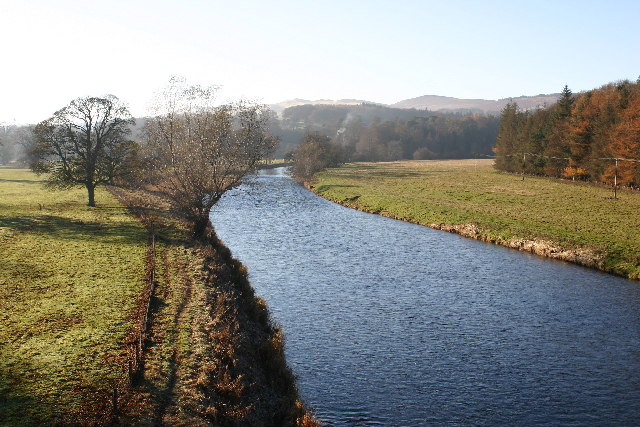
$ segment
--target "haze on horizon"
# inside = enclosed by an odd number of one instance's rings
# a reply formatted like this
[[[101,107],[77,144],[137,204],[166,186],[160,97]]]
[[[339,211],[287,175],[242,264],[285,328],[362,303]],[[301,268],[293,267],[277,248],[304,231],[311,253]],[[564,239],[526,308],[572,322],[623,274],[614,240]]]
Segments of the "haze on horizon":
[[[244,98],[272,104],[289,99],[361,99],[388,104],[424,95],[437,95],[461,98],[494,99],[559,92],[566,83],[575,92],[591,89],[618,79],[636,79],[640,73],[640,32],[637,28],[640,4],[632,0],[596,1],[541,1],[533,3],[502,1],[459,1],[455,6],[435,1],[328,1],[320,3],[293,1],[267,1],[214,2],[193,0],[173,1],[90,1],[0,0],[3,68],[0,83],[0,123],[34,123],[44,119],[76,97],[111,93],[128,103],[134,116],[145,116],[151,95],[166,83],[170,75],[183,75],[193,83],[221,85],[220,100]]]

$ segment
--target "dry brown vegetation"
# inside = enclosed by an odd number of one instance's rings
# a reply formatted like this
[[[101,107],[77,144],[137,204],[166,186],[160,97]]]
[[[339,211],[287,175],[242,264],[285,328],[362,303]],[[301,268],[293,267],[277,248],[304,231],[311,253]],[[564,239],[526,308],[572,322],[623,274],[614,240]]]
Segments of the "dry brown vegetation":
[[[247,271],[217,239],[213,231],[209,230],[207,238],[195,243],[188,236],[188,227],[171,217],[162,201],[147,192],[119,191],[118,197],[134,210],[157,234],[156,269],[156,286],[151,301],[151,313],[141,371],[134,380],[130,391],[122,397],[114,422],[121,424],[152,425],[315,425],[319,424],[299,400],[294,377],[285,362],[283,333],[270,318],[266,303],[256,296],[247,279]]]

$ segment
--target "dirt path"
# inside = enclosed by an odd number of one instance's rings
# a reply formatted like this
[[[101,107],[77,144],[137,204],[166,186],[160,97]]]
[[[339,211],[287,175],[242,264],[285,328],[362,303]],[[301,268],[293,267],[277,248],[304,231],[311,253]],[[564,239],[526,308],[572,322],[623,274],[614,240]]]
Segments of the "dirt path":
[[[173,336],[166,341],[171,343],[170,356],[167,369],[168,373],[168,378],[165,389],[159,390],[158,397],[158,406],[155,411],[154,420],[154,425],[160,425],[164,424],[164,419],[170,407],[176,404],[178,398],[178,394],[176,388],[179,378],[179,372],[181,363],[184,356],[183,352],[178,343],[178,328],[182,325],[188,322],[184,315],[185,309],[190,302],[192,294],[192,289],[194,285],[193,280],[186,272],[184,264],[179,264],[176,266],[182,278],[175,284],[176,290],[179,294],[177,301],[177,307],[173,317],[170,332]],[[164,257],[163,262],[166,271],[170,267]]]
[[[215,237],[212,229],[208,241],[192,242],[172,219],[165,216],[161,227],[155,216],[160,212],[144,207],[145,220],[154,223],[156,233],[155,288],[150,300],[150,314],[140,373],[134,378],[130,389],[120,406],[115,425],[256,425],[273,426],[290,425],[313,426],[318,423],[299,400],[295,380],[285,361],[283,334],[272,324],[265,302],[256,297],[247,279],[247,271]]]

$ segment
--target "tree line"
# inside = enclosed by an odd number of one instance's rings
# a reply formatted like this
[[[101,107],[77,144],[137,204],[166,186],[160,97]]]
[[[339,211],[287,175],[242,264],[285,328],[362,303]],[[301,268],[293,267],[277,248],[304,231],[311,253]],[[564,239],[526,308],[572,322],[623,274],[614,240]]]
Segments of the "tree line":
[[[0,125],[0,165],[7,165],[15,161],[23,165],[29,163],[29,157],[33,142],[33,125]]]
[[[421,160],[453,158],[467,158],[490,154],[498,131],[498,117],[479,115],[462,116],[450,115],[432,115],[427,117],[418,117],[408,120],[399,119],[386,121],[375,120],[367,126],[357,117],[343,123],[341,128],[337,130],[334,140],[345,148],[351,160],[356,161],[393,161],[407,159]]]
[[[113,95],[77,98],[34,127],[28,157],[31,169],[40,174],[45,174],[49,185],[60,188],[83,186],[87,189],[88,206],[95,206],[95,187],[104,184],[146,187],[163,196],[172,204],[173,211],[191,224],[194,237],[200,238],[205,236],[211,209],[227,190],[239,184],[243,177],[256,169],[262,159],[270,155],[278,144],[278,139],[267,131],[271,112],[263,105],[241,102],[218,105],[214,102],[217,88],[188,84],[183,78],[173,77],[165,88],[158,93],[154,101],[155,116],[146,119],[140,141],[133,141],[130,136],[134,120],[125,104]]]
[[[636,187],[640,186],[640,78],[635,83],[627,80],[607,84],[599,88],[574,95],[566,85],[558,102],[552,106],[534,111],[521,111],[516,103],[507,104],[501,114],[500,126],[494,151],[496,156],[495,167],[503,171],[614,183]]]
[[[478,114],[468,115],[452,113],[437,113],[426,110],[402,109],[391,108],[378,105],[361,104],[356,106],[306,105],[291,107],[284,110],[282,118],[274,127],[274,133],[281,135],[283,143],[289,150],[283,154],[296,158],[296,148],[301,142],[307,142],[309,134],[322,135],[338,146],[348,161],[391,161],[407,159],[423,160],[428,159],[459,158],[477,157],[491,154],[498,131],[499,117]],[[308,157],[308,150],[304,157]]]

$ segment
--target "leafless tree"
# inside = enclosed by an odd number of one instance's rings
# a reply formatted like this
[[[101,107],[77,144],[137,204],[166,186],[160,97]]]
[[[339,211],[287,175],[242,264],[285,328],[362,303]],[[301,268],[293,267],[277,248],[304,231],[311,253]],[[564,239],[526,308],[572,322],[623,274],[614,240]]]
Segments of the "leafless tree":
[[[275,150],[279,140],[268,133],[269,110],[264,106],[246,102],[215,106],[216,87],[204,87],[187,84],[184,79],[174,77],[155,100],[156,116],[148,120],[145,129],[152,181],[171,201],[176,212],[191,223],[194,237],[203,237],[209,223],[209,215],[212,208],[227,190],[239,184],[244,176],[252,172],[259,166],[259,162]]]
[[[293,166],[291,171],[294,177],[300,180],[310,180],[314,174],[321,171],[326,168],[337,167],[346,161],[347,155],[343,147],[337,144],[332,142],[330,138],[317,132],[309,132],[304,135],[300,145],[292,153]]]
[[[126,157],[125,153],[131,152],[131,142],[126,138],[130,132],[129,126],[135,123],[126,106],[113,94],[102,97],[87,97],[75,99],[67,106],[59,110],[50,118],[38,124],[35,129],[36,144],[32,152],[31,168],[38,173],[47,173],[49,184],[56,187],[65,188],[76,186],[85,186],[88,193],[88,206],[95,206],[95,189],[98,185],[112,183]]]

